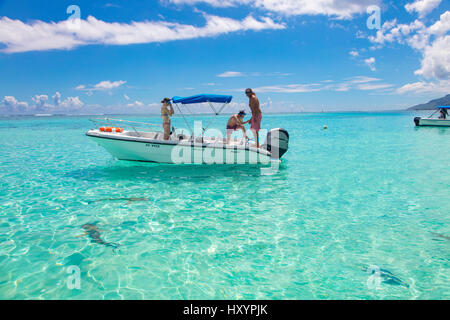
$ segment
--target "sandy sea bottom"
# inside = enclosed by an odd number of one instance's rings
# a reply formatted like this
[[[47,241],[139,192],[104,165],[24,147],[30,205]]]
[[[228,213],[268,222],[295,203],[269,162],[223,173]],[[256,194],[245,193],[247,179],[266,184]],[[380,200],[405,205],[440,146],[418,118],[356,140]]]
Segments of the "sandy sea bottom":
[[[450,299],[450,214],[449,192],[450,188],[450,128],[414,128],[412,113],[349,113],[337,114],[264,115],[263,128],[284,127],[291,135],[290,148],[277,174],[263,176],[258,166],[174,166],[123,162],[117,161],[83,134],[92,126],[87,117],[0,118],[0,299]],[[96,224],[101,230],[101,239],[121,245],[117,250],[82,237],[84,224]],[[80,271],[80,289],[70,287],[75,284],[70,277],[75,269]],[[127,117],[139,121],[160,121],[146,117]],[[120,198],[145,198],[149,200],[129,202]],[[175,126],[183,126],[182,119],[175,119]],[[219,118],[216,127],[225,122],[227,118]],[[368,265],[379,271],[367,273]]]

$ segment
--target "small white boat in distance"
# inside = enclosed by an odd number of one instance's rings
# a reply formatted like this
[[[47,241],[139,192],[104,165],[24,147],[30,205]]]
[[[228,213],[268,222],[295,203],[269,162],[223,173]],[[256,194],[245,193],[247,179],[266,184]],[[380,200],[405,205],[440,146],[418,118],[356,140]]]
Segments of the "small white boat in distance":
[[[207,128],[203,128],[200,136],[188,135],[179,132],[173,127],[169,140],[164,140],[164,132],[152,130],[143,131],[136,129],[143,126],[150,127],[155,126],[147,123],[127,121],[118,119],[100,119],[108,124],[105,126],[90,130],[85,134],[91,139],[107,150],[111,155],[120,160],[137,161],[173,164],[269,164],[274,160],[279,161],[288,149],[289,135],[286,130],[279,128],[270,130],[267,135],[266,141],[259,149],[244,139],[232,139],[227,145],[226,138],[212,137],[204,137]],[[208,102],[217,116],[231,100],[232,96],[204,95],[185,98],[174,98],[173,101],[182,115],[179,105]],[[217,113],[211,103],[223,102],[224,106]],[[187,121],[183,116],[189,129],[191,129]],[[97,124],[100,120],[91,120]],[[126,131],[124,127],[132,128]]]
[[[438,106],[436,111],[428,118],[424,118],[418,117],[414,118],[415,125],[418,126],[429,126],[446,127],[450,127],[450,119],[448,113],[449,108],[450,110],[450,106]],[[432,117],[438,110],[441,114],[442,115],[438,118],[432,118]]]

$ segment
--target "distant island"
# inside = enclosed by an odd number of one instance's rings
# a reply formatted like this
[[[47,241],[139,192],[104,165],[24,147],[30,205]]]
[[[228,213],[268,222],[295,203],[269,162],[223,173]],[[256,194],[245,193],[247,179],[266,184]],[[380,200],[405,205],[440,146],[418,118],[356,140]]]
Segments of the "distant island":
[[[407,109],[410,110],[433,110],[438,106],[446,106],[450,105],[450,94],[449,94],[444,97],[437,99],[429,101],[428,103],[422,104],[417,105]]]

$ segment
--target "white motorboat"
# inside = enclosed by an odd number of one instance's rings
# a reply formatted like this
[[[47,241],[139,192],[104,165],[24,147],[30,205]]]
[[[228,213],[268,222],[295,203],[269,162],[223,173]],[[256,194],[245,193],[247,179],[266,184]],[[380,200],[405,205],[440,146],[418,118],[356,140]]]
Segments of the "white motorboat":
[[[289,135],[286,130],[279,128],[270,130],[267,135],[266,141],[259,149],[244,139],[232,139],[227,145],[225,137],[204,137],[207,128],[201,128],[201,133],[197,136],[180,133],[173,127],[169,140],[163,140],[164,134],[160,131],[140,131],[136,128],[143,126],[154,126],[150,124],[109,118],[103,119],[108,125],[88,131],[86,135],[108,151],[111,155],[120,160],[151,162],[175,164],[269,164],[274,160],[279,161],[288,149]],[[173,102],[177,107],[190,130],[189,124],[181,111],[180,105],[208,102],[217,116],[232,100],[232,96],[204,95],[185,98],[172,98]],[[224,103],[218,113],[211,103]],[[125,130],[124,127],[130,127],[130,130]],[[98,119],[93,122],[98,123]]]
[[[416,126],[429,126],[446,127],[450,127],[450,121],[448,113],[450,106],[438,106],[436,111],[428,118],[424,118],[418,117],[414,118],[414,123],[415,121]],[[439,118],[432,118],[434,114],[439,111],[441,112],[441,117]]]

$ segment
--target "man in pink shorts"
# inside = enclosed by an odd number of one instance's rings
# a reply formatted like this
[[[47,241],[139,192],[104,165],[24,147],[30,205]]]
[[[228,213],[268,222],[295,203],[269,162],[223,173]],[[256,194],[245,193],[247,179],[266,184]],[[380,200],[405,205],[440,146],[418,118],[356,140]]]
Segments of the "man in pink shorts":
[[[262,113],[260,108],[260,104],[258,99],[255,93],[249,88],[250,89],[246,89],[245,93],[249,99],[249,106],[252,112],[252,117],[250,121],[251,125],[251,130],[256,140],[257,148],[261,147],[260,146],[259,141],[259,132],[261,128]]]

